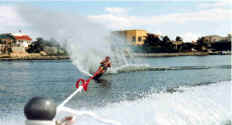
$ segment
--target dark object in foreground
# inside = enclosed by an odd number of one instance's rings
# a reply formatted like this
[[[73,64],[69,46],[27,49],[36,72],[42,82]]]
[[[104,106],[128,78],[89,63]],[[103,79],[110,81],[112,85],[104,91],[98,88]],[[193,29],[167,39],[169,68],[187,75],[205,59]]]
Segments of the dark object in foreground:
[[[29,102],[25,105],[24,109],[24,113],[27,119],[30,120],[53,120],[54,116],[55,118],[56,112],[56,104],[51,99],[42,97],[33,97],[33,98],[29,100]]]
[[[27,119],[25,122],[25,125],[71,125],[75,123],[76,117],[77,116],[67,116],[63,118],[65,119],[59,120],[54,120],[54,118],[56,114],[56,104],[51,99],[42,97],[33,97],[33,98],[29,100],[29,102],[25,105],[24,109],[24,113]]]

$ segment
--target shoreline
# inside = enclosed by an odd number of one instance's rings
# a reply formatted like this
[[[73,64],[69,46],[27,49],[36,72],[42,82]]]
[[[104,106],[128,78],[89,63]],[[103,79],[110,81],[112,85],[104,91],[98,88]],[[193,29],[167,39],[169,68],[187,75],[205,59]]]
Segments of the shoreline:
[[[183,52],[179,53],[136,53],[132,54],[132,56],[137,57],[170,57],[185,56],[206,56],[211,55],[207,52]]]
[[[217,55],[232,55],[232,53],[230,52],[181,52],[177,53],[134,53],[130,55],[126,55],[129,57],[131,56],[138,57],[170,57],[185,56],[202,56]]]
[[[126,54],[126,57],[152,57],[169,57],[186,56],[201,56],[218,55],[231,55],[232,53],[230,52],[222,53],[224,52],[210,52],[212,53],[208,52],[182,52],[180,53],[140,53]],[[4,55],[0,55],[0,61],[6,61],[23,60],[68,60],[71,58],[68,56],[16,56]]]
[[[17,57],[13,57],[7,56],[9,57],[0,57],[0,61],[9,61],[24,60],[68,60],[71,58],[68,56],[31,56]]]

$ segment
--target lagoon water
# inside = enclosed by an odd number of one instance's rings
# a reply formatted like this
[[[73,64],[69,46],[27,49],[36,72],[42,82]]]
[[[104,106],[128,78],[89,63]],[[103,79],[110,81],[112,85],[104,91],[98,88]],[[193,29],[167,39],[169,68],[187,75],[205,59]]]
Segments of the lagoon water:
[[[104,76],[102,81],[99,82],[91,81],[88,92],[79,93],[64,106],[80,111],[89,111],[95,113],[100,117],[117,121],[124,125],[215,125],[220,125],[231,124],[231,105],[232,101],[231,92],[231,56],[218,56],[196,56],[153,58],[137,58],[132,61],[142,64],[148,64],[135,70],[136,67],[130,66],[126,66],[115,73],[111,73]],[[88,77],[80,73],[77,68],[73,65],[71,61],[5,61],[0,62],[0,125],[24,125],[25,120],[23,110],[25,104],[32,96],[43,96],[52,98],[58,105],[72,93],[75,91],[75,83],[78,78],[83,78],[87,79]],[[87,116],[78,116],[76,125],[103,125],[105,124]],[[63,114],[57,114],[58,117]]]

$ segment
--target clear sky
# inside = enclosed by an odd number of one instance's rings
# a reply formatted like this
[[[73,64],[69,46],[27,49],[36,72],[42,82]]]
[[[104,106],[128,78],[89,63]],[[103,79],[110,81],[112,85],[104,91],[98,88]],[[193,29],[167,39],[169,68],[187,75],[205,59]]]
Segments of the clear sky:
[[[139,29],[144,29],[151,33],[155,33],[163,35],[167,35],[173,38],[178,35],[183,37],[185,41],[196,40],[199,36],[208,35],[212,35],[216,34],[225,36],[229,33],[232,33],[232,5],[231,0],[163,0],[135,1],[129,0],[125,1],[121,0],[111,0],[113,1],[105,0],[100,1],[98,0],[78,0],[45,0],[0,0],[0,33],[11,32],[16,32],[20,29],[25,32],[32,33],[29,26],[21,19],[17,12],[16,6],[20,5],[24,5],[37,8],[44,9],[50,11],[71,15],[77,14],[86,17],[93,22],[99,23],[103,25],[110,30]]]

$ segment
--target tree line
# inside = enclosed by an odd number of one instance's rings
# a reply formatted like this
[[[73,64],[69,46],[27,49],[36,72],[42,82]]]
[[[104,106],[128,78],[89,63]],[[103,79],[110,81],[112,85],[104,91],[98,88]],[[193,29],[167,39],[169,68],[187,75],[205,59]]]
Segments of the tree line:
[[[195,42],[183,42],[183,41],[182,37],[178,36],[176,36],[175,40],[171,40],[168,36],[159,37],[158,35],[152,34],[147,34],[146,38],[145,36],[144,44],[141,46],[136,46],[132,47],[133,51],[137,52],[150,53],[168,53],[185,52],[200,51],[200,52],[219,51],[231,51],[231,36],[226,39],[219,40],[215,42],[210,41],[210,40],[205,37],[201,37]]]
[[[229,37],[228,35],[228,39],[223,39],[216,42],[212,42],[208,39],[205,37],[201,37],[195,42],[183,42],[183,38],[180,36],[176,36],[175,40],[171,40],[168,36],[160,36],[153,34],[149,34],[149,32],[145,38],[144,43],[142,46],[130,46],[134,52],[143,53],[169,53],[186,52],[190,52],[197,51],[201,52],[218,51],[231,51],[231,36]],[[30,44],[27,50],[27,52],[32,53],[39,53],[44,52],[48,55],[58,55],[56,56],[62,55],[67,56],[68,54],[64,47],[60,46],[60,44],[54,39],[46,40],[41,37],[38,37],[37,39]]]
[[[64,49],[66,48],[61,47],[59,43],[54,39],[51,38],[50,40],[46,40],[41,37],[38,37],[37,39],[30,44],[27,50],[28,53],[39,53],[43,52],[47,55],[58,56],[67,56],[68,54],[66,50]]]

